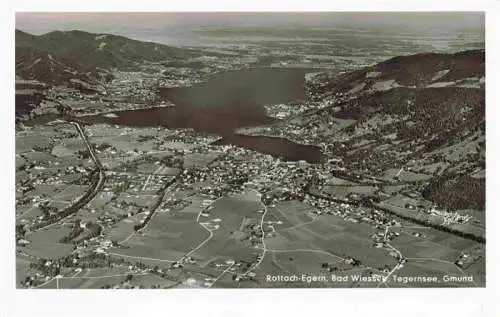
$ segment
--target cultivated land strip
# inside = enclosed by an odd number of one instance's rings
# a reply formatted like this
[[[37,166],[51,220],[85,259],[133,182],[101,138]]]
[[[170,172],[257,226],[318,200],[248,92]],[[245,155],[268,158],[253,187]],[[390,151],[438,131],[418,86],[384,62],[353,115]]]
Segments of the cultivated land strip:
[[[39,230],[47,227],[58,222],[63,219],[70,215],[75,213],[88,203],[103,189],[106,179],[104,169],[98,158],[95,153],[94,149],[90,143],[87,136],[85,132],[82,128],[79,123],[75,122],[69,122],[75,126],[79,134],[87,148],[97,168],[95,172],[98,172],[98,177],[92,184],[89,188],[84,195],[83,195],[72,205],[59,212],[55,215],[51,217],[47,220],[39,224],[34,226],[33,230]]]
[[[260,228],[262,236],[261,235],[262,250],[263,250],[258,261],[248,268],[248,270],[242,275],[246,275],[250,272],[258,267],[262,262],[265,256],[267,251],[265,243],[265,234],[263,229],[263,225],[264,219],[268,211],[267,207],[261,200],[260,202],[263,207],[264,207],[264,211],[261,217],[260,226]],[[256,191],[258,195],[259,193],[258,192]]]

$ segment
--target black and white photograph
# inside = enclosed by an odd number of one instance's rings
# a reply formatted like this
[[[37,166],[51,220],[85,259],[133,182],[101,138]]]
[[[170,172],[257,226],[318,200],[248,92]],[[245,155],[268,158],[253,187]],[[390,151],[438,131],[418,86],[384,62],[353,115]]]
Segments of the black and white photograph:
[[[4,153],[15,157],[14,183],[10,226],[14,234],[9,253],[15,253],[15,290],[25,292],[78,290],[139,293],[153,289],[162,293],[202,290],[204,295],[219,290],[309,290],[316,289],[389,291],[415,289],[483,289],[491,282],[485,271],[488,258],[486,232],[496,226],[486,214],[486,90],[497,89],[486,78],[486,13],[480,10],[396,11],[287,11],[177,11],[173,10],[133,11],[53,11],[21,10],[13,13],[13,75],[6,84],[14,87],[15,105],[4,104],[15,115],[13,153]],[[497,247],[488,241],[488,252]]]

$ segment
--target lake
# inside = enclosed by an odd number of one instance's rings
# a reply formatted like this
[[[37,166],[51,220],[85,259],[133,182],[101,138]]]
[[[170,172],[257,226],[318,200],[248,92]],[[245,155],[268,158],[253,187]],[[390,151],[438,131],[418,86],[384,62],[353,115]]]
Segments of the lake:
[[[134,127],[163,127],[171,129],[190,128],[200,132],[214,133],[223,137],[215,144],[231,144],[243,147],[292,161],[304,160],[311,163],[319,163],[323,156],[320,147],[298,144],[284,138],[259,136],[250,136],[238,135],[234,131],[240,127],[256,126],[273,123],[277,120],[266,115],[264,105],[284,103],[305,99],[304,75],[312,70],[305,69],[279,68],[258,68],[260,69],[244,70],[227,72],[216,75],[207,82],[196,84],[190,87],[172,88],[159,88],[161,97],[172,102],[177,106],[118,111],[113,112],[116,116],[110,117],[103,114],[84,116],[77,119],[86,123],[102,123]]]

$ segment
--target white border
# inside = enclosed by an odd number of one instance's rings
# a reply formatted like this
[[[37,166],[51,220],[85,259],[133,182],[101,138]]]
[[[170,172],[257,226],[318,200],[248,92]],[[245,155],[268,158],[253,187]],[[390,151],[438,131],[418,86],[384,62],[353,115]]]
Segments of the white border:
[[[494,290],[497,290],[498,272],[498,211],[494,208],[500,206],[495,189],[500,187],[497,180],[498,148],[496,139],[500,134],[497,122],[499,105],[498,84],[499,65],[496,58],[500,55],[495,39],[499,37],[500,6],[498,2],[490,1],[341,1],[263,1],[259,3],[250,1],[198,1],[188,0],[164,2],[147,0],[128,2],[122,0],[100,1],[33,1],[2,3],[2,42],[7,44],[3,49],[2,78],[1,130],[3,179],[1,192],[0,229],[3,236],[0,240],[4,257],[0,263],[2,275],[0,279],[3,293],[0,297],[0,311],[6,316],[125,316],[174,315],[225,316],[297,315],[376,316],[495,316],[499,311]],[[13,251],[14,241],[14,142],[14,86],[12,82],[14,75],[14,11],[486,11],[487,87],[487,164],[488,168],[487,187],[487,241],[487,289],[399,289],[377,290],[371,289],[343,290],[339,289],[317,290],[304,289],[300,290],[189,290],[163,291],[151,290],[129,291],[51,290],[16,290],[14,277],[15,255]]]
[[[126,2],[119,0],[113,0],[101,1],[95,0],[76,3],[68,1],[56,0],[37,1],[33,0],[25,0],[15,2],[15,11],[22,11],[124,11],[138,12],[171,11],[256,11],[308,12],[321,11],[482,11],[494,6],[494,1],[474,0],[411,0],[407,1],[387,0],[375,0],[371,1],[363,0],[340,1],[328,0],[311,0],[307,1],[295,0],[282,1],[278,0],[254,1],[220,0],[205,1],[199,0],[166,1],[148,0]]]

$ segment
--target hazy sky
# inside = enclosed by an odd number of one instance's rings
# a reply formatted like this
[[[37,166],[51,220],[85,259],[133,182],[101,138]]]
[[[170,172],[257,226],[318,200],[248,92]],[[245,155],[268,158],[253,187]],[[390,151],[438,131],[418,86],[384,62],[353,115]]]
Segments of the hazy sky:
[[[420,35],[442,35],[453,38],[464,33],[472,33],[484,37],[484,14],[480,12],[315,12],[294,13],[276,12],[265,13],[261,12],[172,12],[168,13],[164,12],[135,13],[127,12],[116,13],[90,12],[83,13],[43,12],[16,13],[16,28],[37,35],[56,30],[71,30],[75,29],[98,33],[109,33],[137,39],[157,42],[174,45],[192,44],[200,41],[195,31],[202,28],[219,27],[255,27],[346,28],[373,29],[384,28],[386,32],[402,33],[410,31]]]
[[[376,26],[389,27],[394,26],[414,28],[472,28],[479,29],[484,28],[484,14],[480,12],[426,12],[367,12],[281,13],[234,13],[226,12],[222,13],[210,12],[188,13],[36,13],[16,13],[16,28],[33,31],[75,28],[107,28],[112,26],[121,27],[132,27],[149,28],[175,26],[180,27],[185,26],[189,27],[226,26],[289,26],[312,27],[338,27],[342,26],[357,27],[367,27]]]

